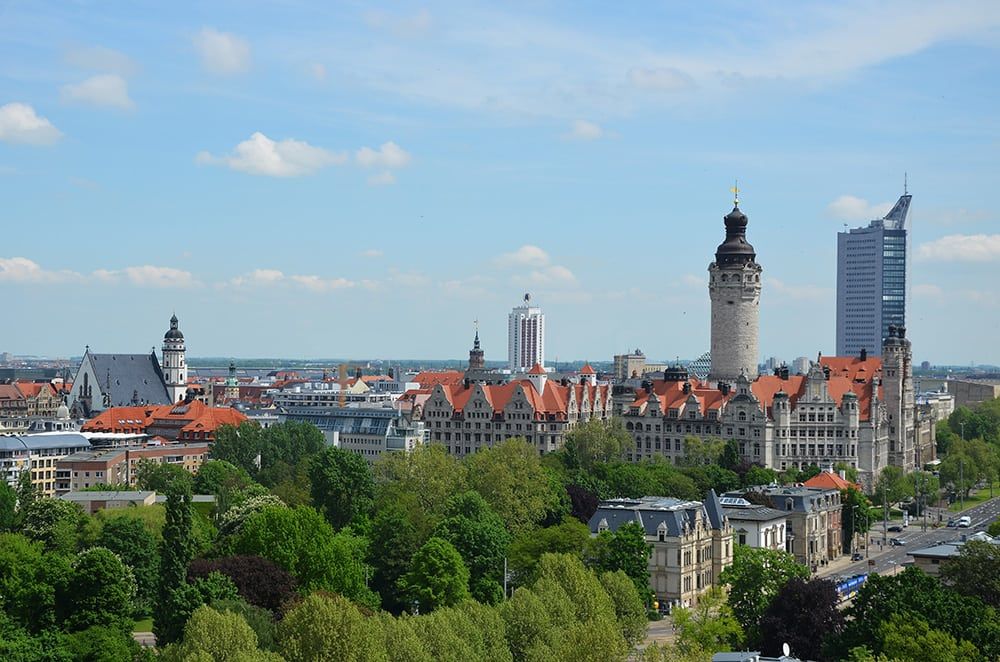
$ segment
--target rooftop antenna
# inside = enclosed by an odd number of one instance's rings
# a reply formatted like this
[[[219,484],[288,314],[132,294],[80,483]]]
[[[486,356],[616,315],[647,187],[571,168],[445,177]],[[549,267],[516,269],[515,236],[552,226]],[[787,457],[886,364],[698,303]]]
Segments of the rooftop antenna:
[[[908,195],[908,177],[907,172],[904,171],[904,195]]]

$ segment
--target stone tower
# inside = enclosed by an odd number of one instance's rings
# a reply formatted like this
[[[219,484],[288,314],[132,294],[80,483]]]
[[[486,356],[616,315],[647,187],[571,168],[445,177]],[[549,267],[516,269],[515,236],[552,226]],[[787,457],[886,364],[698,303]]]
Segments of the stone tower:
[[[178,318],[174,314],[170,320],[170,329],[165,333],[162,349],[162,367],[166,388],[172,402],[176,403],[186,397],[187,385],[187,368],[185,356],[186,352],[183,333],[178,329]]]
[[[916,466],[917,461],[913,437],[914,425],[914,395],[912,373],[912,356],[911,343],[905,336],[905,327],[890,325],[882,349],[883,371],[882,379],[884,404],[888,421],[889,453],[888,460],[890,464],[901,467],[906,472],[912,471]]]
[[[708,380],[712,382],[734,382],[742,374],[751,381],[756,377],[759,354],[759,304],[761,289],[761,267],[755,260],[754,247],[746,241],[747,216],[739,209],[737,199],[731,212],[725,216],[726,239],[717,249],[715,260],[709,267],[709,288],[711,303],[711,364]]]
[[[481,347],[478,331],[478,322],[477,322],[473,349],[470,350],[469,355],[468,369],[471,371],[485,369],[485,363],[484,352]]]

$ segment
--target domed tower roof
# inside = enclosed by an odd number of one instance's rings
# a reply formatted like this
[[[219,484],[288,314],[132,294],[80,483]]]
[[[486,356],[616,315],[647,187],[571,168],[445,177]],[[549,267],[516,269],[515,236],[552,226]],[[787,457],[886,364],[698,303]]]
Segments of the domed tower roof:
[[[743,265],[754,262],[756,256],[754,248],[746,239],[746,230],[748,223],[748,217],[738,208],[738,201],[731,212],[724,217],[724,221],[726,229],[726,240],[718,246],[716,254],[716,262],[719,266],[734,265]]]
[[[178,320],[175,314],[170,319],[170,329],[165,333],[164,338],[166,340],[183,340],[184,336],[178,327]]]

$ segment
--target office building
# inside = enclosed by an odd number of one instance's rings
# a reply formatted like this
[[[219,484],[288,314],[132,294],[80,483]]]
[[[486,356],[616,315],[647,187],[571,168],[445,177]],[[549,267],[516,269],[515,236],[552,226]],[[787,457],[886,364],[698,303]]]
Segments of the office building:
[[[836,343],[838,356],[858,355],[863,349],[877,356],[888,333],[889,326],[905,326],[907,243],[906,220],[912,196],[904,192],[885,218],[874,220],[867,226],[838,233],[837,320]]]
[[[530,304],[531,298],[530,294],[526,293],[523,300],[523,305],[515,307],[509,315],[508,338],[508,366],[512,373],[526,373],[537,364],[544,367],[544,326],[545,318],[540,308]]]

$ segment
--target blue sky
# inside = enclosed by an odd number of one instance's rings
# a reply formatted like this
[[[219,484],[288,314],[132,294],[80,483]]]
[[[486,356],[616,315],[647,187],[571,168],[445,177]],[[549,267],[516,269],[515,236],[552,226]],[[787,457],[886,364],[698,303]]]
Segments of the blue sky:
[[[637,346],[652,358],[695,357],[708,348],[707,266],[722,235],[735,177],[764,274],[761,353],[786,358],[834,351],[836,231],[880,215],[901,193],[906,171],[912,195],[909,325],[917,361],[1000,363],[1000,225],[995,198],[1000,172],[1000,3],[915,1],[877,3],[502,3],[350,3],[270,2],[188,3],[7,2],[0,5],[0,297],[6,318],[0,351],[56,355],[79,354],[86,343],[100,351],[139,351],[158,343],[172,310],[178,312],[191,355],[448,358],[465,355],[478,317],[488,360],[506,357],[506,314],[526,290],[546,310],[549,358],[598,360]]]

